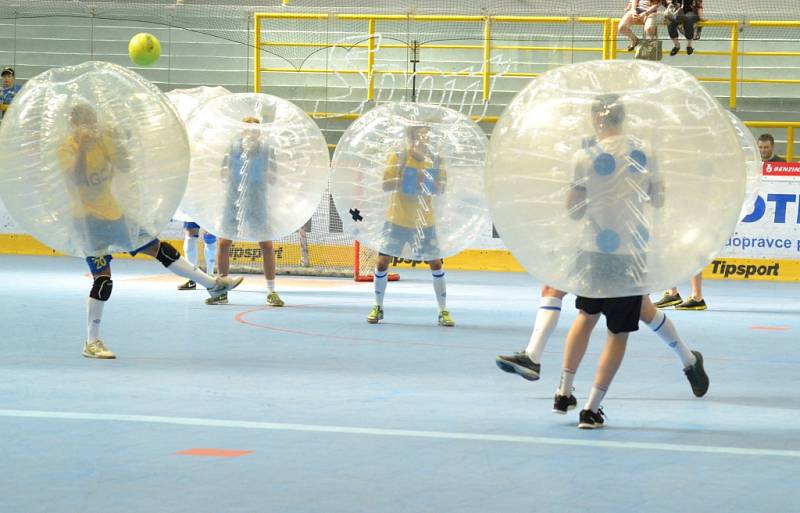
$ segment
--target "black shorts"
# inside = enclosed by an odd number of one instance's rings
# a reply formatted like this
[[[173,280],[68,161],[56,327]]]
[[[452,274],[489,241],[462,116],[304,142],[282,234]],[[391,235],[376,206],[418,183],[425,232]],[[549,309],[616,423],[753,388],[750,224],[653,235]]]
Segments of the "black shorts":
[[[613,298],[589,298],[578,296],[575,303],[576,308],[588,314],[592,315],[603,314],[606,318],[606,323],[608,330],[615,334],[633,332],[638,330],[642,301],[642,296],[633,296]]]
[[[408,244],[410,248],[413,260],[433,260],[441,257],[434,257],[429,256],[432,254],[440,255],[437,232],[435,226],[424,227],[420,229],[398,225],[387,221],[384,225],[383,232],[383,243],[380,251],[380,255],[395,257],[400,257],[406,244]]]
[[[576,272],[582,276],[591,290],[615,290],[620,283],[643,285],[647,279],[646,259],[644,254],[633,255],[621,254],[607,254],[595,252],[583,252],[578,255],[576,262]]]

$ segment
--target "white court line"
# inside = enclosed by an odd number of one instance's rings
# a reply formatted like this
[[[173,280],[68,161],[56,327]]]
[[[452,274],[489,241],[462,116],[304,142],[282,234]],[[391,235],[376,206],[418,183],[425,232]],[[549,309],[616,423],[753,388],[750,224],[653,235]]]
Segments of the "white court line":
[[[534,445],[574,446],[614,449],[623,449],[712,454],[800,458],[800,450],[791,450],[765,449],[678,444],[630,442],[563,438],[432,431],[408,430],[315,425],[194,418],[135,415],[17,410],[0,410],[0,417],[96,421],[108,421],[242,429],[328,433],[379,436],[512,443]]]

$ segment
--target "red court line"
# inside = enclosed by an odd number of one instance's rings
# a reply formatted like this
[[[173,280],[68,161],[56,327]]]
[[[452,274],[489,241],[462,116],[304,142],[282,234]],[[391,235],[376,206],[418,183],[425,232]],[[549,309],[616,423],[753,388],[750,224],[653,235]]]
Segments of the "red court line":
[[[790,327],[786,326],[753,326],[749,329],[753,330],[766,331],[786,331],[790,329]]]
[[[178,455],[197,456],[219,457],[224,458],[232,458],[254,453],[252,450],[232,450],[208,448],[193,448],[177,452]]]

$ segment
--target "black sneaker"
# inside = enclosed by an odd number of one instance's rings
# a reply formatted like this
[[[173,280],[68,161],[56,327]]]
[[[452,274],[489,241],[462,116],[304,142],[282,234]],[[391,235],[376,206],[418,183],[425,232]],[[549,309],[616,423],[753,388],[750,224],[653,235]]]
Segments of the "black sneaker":
[[[602,409],[598,409],[597,413],[587,409],[580,411],[578,427],[581,429],[595,429],[603,427],[605,414],[604,414]]]
[[[525,351],[520,351],[511,356],[507,356],[497,355],[496,362],[497,367],[506,372],[511,373],[515,373],[527,380],[532,381],[537,381],[540,377],[540,364],[533,362]]]
[[[692,47],[688,47],[686,48],[686,52],[688,55],[692,55],[694,53],[694,49]]]
[[[577,406],[577,401],[573,394],[568,396],[556,394],[554,397],[554,403],[553,407],[552,412],[558,414],[564,415],[570,410],[574,410]]]
[[[667,290],[663,295],[661,299],[654,304],[658,308],[664,308],[677,305],[682,303],[682,299],[679,293],[671,294]]]
[[[696,397],[701,397],[706,394],[710,384],[710,381],[704,369],[703,358],[702,354],[698,351],[692,351],[696,358],[696,362],[691,366],[684,369],[684,372],[691,386],[693,392]]]
[[[196,284],[193,280],[188,280],[188,281],[178,286],[178,290],[195,290],[196,288]]]
[[[672,47],[674,48],[670,50],[670,56],[675,56],[680,51],[680,47]]]
[[[675,310],[696,310],[698,311],[707,310],[707,306],[704,299],[697,300],[693,298],[690,298],[675,306]]]

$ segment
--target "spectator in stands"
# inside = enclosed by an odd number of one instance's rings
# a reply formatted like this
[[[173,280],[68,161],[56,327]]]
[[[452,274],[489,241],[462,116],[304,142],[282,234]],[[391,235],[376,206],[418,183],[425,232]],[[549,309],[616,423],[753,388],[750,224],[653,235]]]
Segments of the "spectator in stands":
[[[20,91],[21,86],[15,83],[15,74],[14,69],[10,67],[7,67],[2,70],[2,89],[0,93],[0,120],[4,116],[5,112],[8,108],[15,95]]]
[[[640,39],[632,32],[631,25],[644,25],[644,37],[647,39],[655,39],[656,35],[656,30],[657,12],[659,5],[667,0],[632,0],[628,5],[625,13],[621,19],[618,28],[619,33],[625,35],[631,41],[626,51],[632,51],[639,44]]]
[[[774,153],[774,146],[775,144],[773,134],[765,133],[759,136],[757,144],[763,161],[766,162],[785,162],[787,161]]]
[[[665,14],[668,26],[668,33],[673,42],[674,46],[670,53],[671,56],[675,56],[680,50],[679,33],[681,27],[686,39],[686,51],[688,55],[693,54],[694,50],[691,44],[695,38],[695,25],[699,22],[703,7],[702,0],[668,0],[668,5]]]

